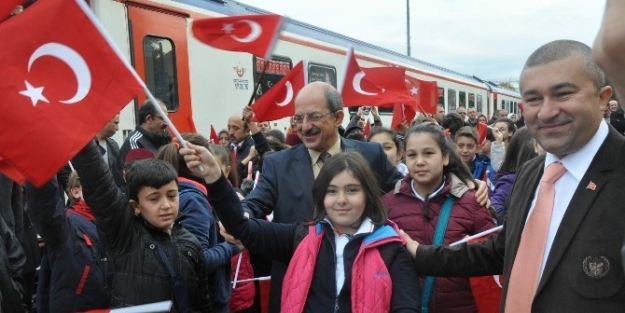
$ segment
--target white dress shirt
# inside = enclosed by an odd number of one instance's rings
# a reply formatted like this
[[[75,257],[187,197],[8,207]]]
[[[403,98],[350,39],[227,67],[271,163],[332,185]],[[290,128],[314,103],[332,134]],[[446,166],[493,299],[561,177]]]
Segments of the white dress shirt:
[[[541,278],[552,246],[552,245],[564,215],[577,188],[600,147],[606,139],[609,132],[609,127],[605,122],[601,122],[597,131],[590,141],[579,150],[560,159],[551,153],[546,154],[544,169],[551,164],[555,162],[559,162],[563,164],[567,171],[562,177],[555,182],[554,187],[555,191],[554,204],[541,266],[540,273]],[[534,196],[528,216],[528,218],[535,208],[536,200],[541,182],[535,192]],[[577,209],[572,206],[571,210]]]

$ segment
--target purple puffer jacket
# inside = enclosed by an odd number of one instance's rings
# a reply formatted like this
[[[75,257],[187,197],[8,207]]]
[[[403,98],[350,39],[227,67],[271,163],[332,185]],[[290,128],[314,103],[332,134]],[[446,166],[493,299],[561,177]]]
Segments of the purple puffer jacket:
[[[512,173],[508,174],[505,174],[498,179],[496,184],[495,189],[491,196],[491,204],[494,208],[497,213],[498,223],[502,225],[506,212],[506,202],[510,193],[516,177],[516,173]]]

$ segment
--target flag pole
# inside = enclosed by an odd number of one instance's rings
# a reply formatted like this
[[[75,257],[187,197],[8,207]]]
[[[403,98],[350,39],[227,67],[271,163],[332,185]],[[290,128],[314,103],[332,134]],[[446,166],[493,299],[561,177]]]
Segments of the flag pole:
[[[466,237],[463,239],[450,244],[450,246],[454,246],[462,244],[474,239],[476,239],[490,234],[498,231],[502,230],[503,226],[502,224],[501,226],[495,227],[485,231],[479,233],[469,237]]]
[[[263,69],[259,77],[258,81],[254,84],[254,88],[251,96],[248,102],[247,106],[251,106],[255,96],[256,92],[257,89],[266,71],[267,65],[269,61],[268,59],[264,59],[264,64]]]
[[[90,20],[106,41],[121,61],[126,67],[141,86],[143,87],[147,97],[152,105],[153,105],[164,121],[170,128],[182,147],[187,148],[186,143],[176,128],[167,115],[162,109],[146,85],[124,56],[121,51],[112,39],[97,17],[93,13],[84,0],[75,0],[76,4],[80,7],[83,12]],[[198,168],[200,172],[204,172],[204,168],[200,165]]]
[[[340,80],[341,84],[339,92],[341,95],[344,89],[345,83],[345,82],[347,75],[347,70],[349,65],[350,59],[354,51],[353,50],[353,46],[349,45],[346,51],[346,56],[342,75],[341,73],[341,78]]]

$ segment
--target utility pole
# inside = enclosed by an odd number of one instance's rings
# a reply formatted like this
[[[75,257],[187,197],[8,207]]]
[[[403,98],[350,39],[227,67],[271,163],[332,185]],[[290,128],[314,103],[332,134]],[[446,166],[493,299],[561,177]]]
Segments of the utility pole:
[[[409,0],[406,0],[406,5],[407,23],[407,55],[410,56],[411,56],[411,52],[410,33],[410,11]]]

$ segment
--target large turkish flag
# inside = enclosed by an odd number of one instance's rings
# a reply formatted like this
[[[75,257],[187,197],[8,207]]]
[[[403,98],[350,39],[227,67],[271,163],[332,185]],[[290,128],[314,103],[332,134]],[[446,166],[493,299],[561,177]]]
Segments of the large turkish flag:
[[[47,0],[36,2],[22,13],[0,24],[0,42],[11,42],[0,50],[0,64],[3,74],[0,84],[0,109],[2,113],[0,125],[0,156],[4,162],[20,172],[31,182],[37,186],[43,185],[81,149],[107,122],[144,89],[138,78],[117,55],[87,15],[89,9],[82,0]]]
[[[437,114],[438,98],[438,87],[436,81],[425,81],[406,75],[405,78],[406,82],[406,86],[413,97],[416,101],[416,108],[423,113]]]
[[[207,18],[194,21],[192,25],[192,31],[195,37],[201,42],[219,49],[234,51],[239,51],[248,52],[260,57],[267,59],[271,59],[273,48],[281,30],[283,21],[283,17],[273,14],[260,14],[258,15],[244,15],[214,18]]]
[[[286,117],[294,116],[294,99],[297,94],[306,84],[305,61],[300,61],[293,69],[259,98],[252,106],[255,116],[256,121],[260,122],[271,121]]]
[[[389,67],[377,69],[375,68],[363,69],[359,66],[352,47],[349,47],[346,56],[346,66],[344,70],[344,77],[341,88],[341,94],[343,101],[344,107],[355,107],[365,105],[390,106],[394,103],[399,103],[413,100],[406,92],[396,91],[399,85],[393,83],[393,79],[394,69]],[[390,83],[388,91],[385,86],[377,85],[376,81],[384,85]],[[388,80],[384,75],[390,75]]]

